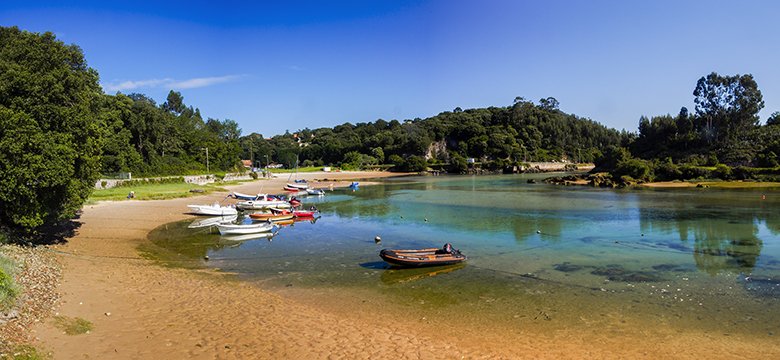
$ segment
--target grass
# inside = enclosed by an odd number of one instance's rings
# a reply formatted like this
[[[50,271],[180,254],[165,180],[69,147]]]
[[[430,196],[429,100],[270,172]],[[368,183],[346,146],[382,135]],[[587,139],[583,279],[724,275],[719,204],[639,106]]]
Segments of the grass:
[[[64,316],[60,315],[54,317],[54,325],[59,329],[64,331],[68,335],[78,335],[87,333],[93,329],[92,323],[84,319],[76,317],[77,318],[71,318]]]
[[[298,167],[297,172],[314,172],[323,171],[323,166],[313,166],[309,167]],[[294,168],[292,169],[271,169],[272,174],[273,173],[292,173],[296,172],[296,168],[295,170]]]
[[[37,349],[30,345],[19,345],[12,348],[10,354],[0,355],[0,360],[12,359],[15,360],[44,360],[52,358],[49,355],[42,353]]]
[[[6,310],[12,307],[20,290],[18,285],[14,281],[13,277],[17,269],[17,265],[11,260],[0,253],[0,310]]]
[[[154,184],[150,184],[128,187],[121,187],[106,189],[99,189],[94,191],[88,200],[89,203],[100,201],[110,201],[123,200],[127,199],[128,193],[133,190],[136,199],[141,200],[159,200],[186,197],[211,193],[217,191],[225,191],[225,189],[216,186],[208,185],[201,185],[186,183],[176,183]],[[197,192],[190,191],[195,189]]]

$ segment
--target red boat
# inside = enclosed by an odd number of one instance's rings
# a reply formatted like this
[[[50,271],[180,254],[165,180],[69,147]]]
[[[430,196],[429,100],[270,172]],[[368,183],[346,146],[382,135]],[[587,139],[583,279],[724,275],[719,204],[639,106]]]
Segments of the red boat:
[[[296,192],[296,193],[300,191],[305,191],[305,189],[302,189],[286,186],[285,185],[283,189],[288,192]]]
[[[300,205],[301,205],[301,201],[293,197],[288,201],[292,207],[296,207]]]
[[[293,213],[295,217],[314,217],[315,213],[316,215],[317,210],[294,210]]]

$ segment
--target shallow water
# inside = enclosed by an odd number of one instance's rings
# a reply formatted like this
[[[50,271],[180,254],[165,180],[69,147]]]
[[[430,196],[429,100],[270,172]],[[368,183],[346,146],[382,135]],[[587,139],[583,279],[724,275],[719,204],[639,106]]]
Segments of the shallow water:
[[[442,321],[454,318],[477,329],[577,328],[607,329],[642,332],[646,327],[771,337],[780,330],[780,196],[777,192],[708,189],[620,190],[528,184],[527,180],[541,175],[507,176],[452,176],[390,179],[379,185],[362,187],[358,191],[338,190],[319,198],[304,198],[305,207],[315,204],[322,212],[319,218],[282,227],[273,238],[230,242],[208,228],[190,229],[186,227],[196,219],[166,225],[150,233],[152,256],[176,265],[203,263],[220,269],[305,301],[344,311],[362,306]],[[400,270],[388,268],[377,255],[381,248],[441,247],[447,241],[470,257],[466,265],[438,268]],[[381,244],[375,244],[374,237],[381,236]]]

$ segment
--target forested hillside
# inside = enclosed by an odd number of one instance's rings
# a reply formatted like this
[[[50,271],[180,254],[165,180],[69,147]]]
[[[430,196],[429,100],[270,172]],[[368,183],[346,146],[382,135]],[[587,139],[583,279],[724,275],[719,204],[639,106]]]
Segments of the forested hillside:
[[[511,106],[448,111],[426,119],[378,121],[356,124],[346,123],[332,128],[306,129],[273,137],[269,141],[255,134],[241,139],[245,157],[253,153],[256,159],[264,160],[263,154],[270,154],[272,160],[292,166],[297,156],[304,165],[340,165],[350,168],[368,165],[393,164],[397,170],[412,171],[424,170],[427,164],[443,164],[456,173],[465,170],[467,158],[474,158],[488,168],[497,169],[529,161],[569,160],[583,162],[592,162],[601,155],[600,149],[610,145],[627,146],[633,138],[631,134],[607,128],[594,121],[560,111],[554,98],[541,99],[538,105],[517,97]]]

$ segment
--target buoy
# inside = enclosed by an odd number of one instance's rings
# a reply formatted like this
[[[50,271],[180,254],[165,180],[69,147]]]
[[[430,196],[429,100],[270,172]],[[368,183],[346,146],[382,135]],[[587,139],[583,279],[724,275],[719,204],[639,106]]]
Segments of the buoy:
[[[541,234],[541,231],[539,230],[536,231],[537,234]]]
[[[766,196],[764,195],[762,195],[762,200],[765,200],[766,198]]]
[[[377,243],[381,242],[381,237],[377,235],[374,240],[375,240],[375,243]]]
[[[204,255],[204,260],[208,261],[209,260],[209,256],[207,254],[205,257]]]
[[[426,218],[423,219],[425,220],[423,221],[428,222],[428,219]]]

